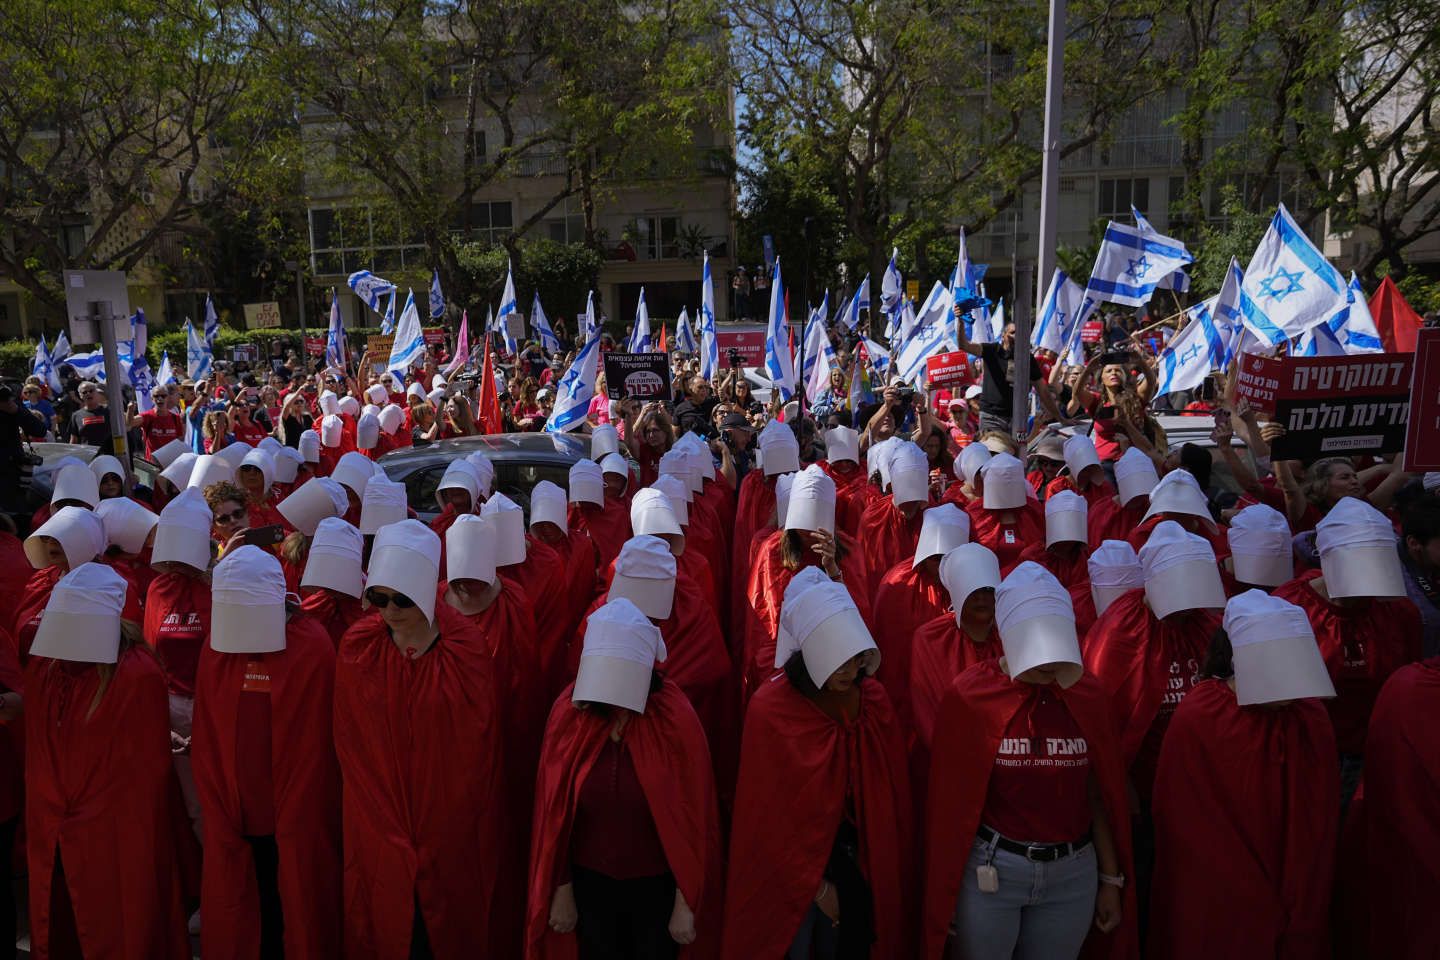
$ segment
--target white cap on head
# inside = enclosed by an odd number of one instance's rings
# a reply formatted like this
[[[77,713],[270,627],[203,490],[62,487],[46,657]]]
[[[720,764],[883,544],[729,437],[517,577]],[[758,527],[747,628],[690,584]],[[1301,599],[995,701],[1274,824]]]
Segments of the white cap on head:
[[[1062,688],[1073,685],[1083,674],[1083,663],[1077,639],[1072,600],[1068,591],[1048,570],[1036,563],[1027,561],[1018,565],[996,590],[996,624],[1004,651],[1007,671],[1013,678],[1033,668],[1049,665],[1061,665],[1056,680]]]
[[[664,540],[654,536],[642,535],[633,537],[624,544],[616,559],[615,571],[607,597],[612,600],[622,598],[629,600],[648,617],[658,620],[668,619],[672,612],[677,568],[675,558]]]
[[[944,555],[956,547],[969,542],[970,526],[968,515],[955,504],[947,502],[924,511],[917,546],[912,563],[912,570],[931,557]]]
[[[687,496],[688,492],[684,481],[672,475],[660,476],[651,486],[651,489],[659,490],[667,497],[677,520],[683,528],[688,525],[689,519]]]
[[[776,523],[778,528],[784,529],[789,502],[790,495],[794,480],[795,474],[782,474],[776,478],[774,488],[776,503]]]
[[[673,446],[660,457],[658,464],[658,475],[673,477],[679,481],[683,489],[684,497],[687,503],[693,500],[694,494],[703,486],[703,481],[694,469],[690,458],[683,446]]]
[[[188,488],[167,503],[159,515],[151,557],[151,566],[164,562],[179,562],[202,572],[209,567],[211,552],[210,530],[213,524],[213,515],[199,490]]]
[[[1285,517],[1278,511],[1264,504],[1257,503],[1246,507],[1233,516],[1227,533],[1236,580],[1242,583],[1268,587],[1275,587],[1294,578],[1294,564],[1291,532]]]
[[[383,385],[377,383],[369,386],[365,392],[366,396],[370,403],[379,406],[384,405],[388,399],[388,392]]]
[[[713,457],[710,450],[703,440],[693,433],[686,432],[679,443],[684,445],[685,452],[690,459],[692,472],[698,477],[696,492],[703,490],[705,480],[714,480],[716,475]]]
[[[448,381],[443,375],[436,373],[432,379],[432,387],[437,388],[443,388],[448,386]]]
[[[1231,644],[1237,704],[1244,706],[1315,697],[1335,697],[1334,687],[1316,641],[1312,626],[1303,608],[1253,588],[1229,600],[1223,616],[1223,625]]]
[[[297,449],[286,446],[282,446],[274,455],[274,480],[279,483],[290,484],[294,482],[300,467],[304,461],[303,457]]]
[[[405,414],[401,407],[393,403],[388,403],[383,407],[378,415],[380,426],[386,435],[396,435],[404,422]]]
[[[339,409],[341,414],[354,418],[358,417],[361,412],[361,405],[358,399],[349,395],[347,395],[339,399]]]
[[[253,448],[242,459],[237,471],[237,477],[240,469],[247,467],[252,467],[260,471],[262,476],[263,492],[268,493],[274,481],[276,470],[274,457],[269,451],[257,448]]]
[[[446,397],[446,392],[444,388],[434,388],[425,395],[426,400],[438,409],[442,407]]]
[[[165,469],[161,471],[160,476],[169,482],[178,490],[184,490],[188,485],[189,478],[198,459],[198,455],[191,451],[187,450],[174,459]]]
[[[768,421],[758,434],[757,445],[762,456],[764,475],[769,476],[798,471],[800,467],[799,458],[799,444],[789,426],[777,420]]]
[[[880,665],[880,653],[845,586],[830,580],[818,567],[806,567],[796,573],[785,590],[777,636],[775,667],[782,668],[797,649],[801,654],[807,673],[817,688],[822,688],[837,669],[856,656],[862,656],[862,670],[872,677]]]
[[[277,510],[288,523],[304,536],[313,536],[320,522],[327,517],[342,517],[348,510],[348,497],[342,487],[333,479],[326,477],[317,477],[298,488],[277,505]]]
[[[633,535],[684,535],[671,501],[662,491],[652,487],[638,490],[630,505],[630,515]]]
[[[1155,467],[1151,459],[1137,448],[1131,447],[1115,462],[1115,476],[1121,506],[1127,505],[1140,496],[1148,496],[1159,481]]]
[[[402,483],[390,481],[383,472],[378,472],[367,483],[362,502],[359,524],[359,532],[364,535],[374,535],[383,526],[406,519],[409,515],[408,510],[406,488]]]
[[[378,445],[381,428],[379,417],[373,412],[366,412],[361,415],[357,423],[356,434],[356,445],[358,449],[363,450],[373,449]]]
[[[425,389],[419,382],[412,382],[406,390],[407,397],[412,396],[425,401],[427,394]]]
[[[269,452],[272,456],[277,456],[281,450],[286,447],[272,435],[267,435],[256,444],[256,448],[262,450]]]
[[[128,498],[118,497],[105,500],[94,510],[95,514],[101,520],[107,543],[119,547],[122,552],[129,554],[139,554],[143,549],[146,541],[158,522],[158,517],[151,510]]]
[[[522,508],[503,494],[496,494],[486,501],[481,510],[481,515],[494,523],[497,565],[503,567],[523,562],[526,558],[525,521]]]
[[[496,579],[496,533],[494,519],[471,515],[460,515],[445,533],[446,572],[448,580],[473,580],[493,584]]]
[[[47,537],[56,539],[65,554],[67,565],[72,570],[102,554],[106,547],[106,538],[102,522],[94,512],[83,507],[65,506],[53,513],[46,522],[24,540],[24,550],[33,568],[40,569],[46,566],[46,549],[41,539]]]
[[[200,455],[193,465],[186,486],[203,491],[214,483],[235,481],[235,469],[227,460],[215,455]]]
[[[431,624],[435,622],[435,606],[441,554],[441,542],[439,536],[418,520],[408,519],[381,528],[374,538],[367,578],[367,587],[382,587],[404,595],[413,601]]]
[[[212,572],[211,594],[212,598],[210,645],[216,652],[239,654],[269,653],[286,649],[285,577],[278,558],[270,552],[253,545],[242,545],[226,553]]]
[[[1017,458],[1007,453],[1000,453],[992,456],[980,469],[984,479],[983,488],[983,507],[987,510],[1008,510],[1021,508],[1026,505],[1030,492],[1024,469],[1024,464]]]
[[[340,446],[343,434],[344,424],[338,414],[327,414],[320,420],[319,429],[320,438],[324,447],[333,449]]]
[[[1327,592],[1332,599],[1358,597],[1381,598],[1406,596],[1405,583],[1397,549],[1395,532],[1389,520],[1369,503],[1352,497],[1345,497],[1338,501],[1317,525],[1315,543],[1319,553]]]
[[[436,489],[436,504],[443,509],[445,504],[439,495],[441,491],[449,489],[463,490],[470,495],[472,511],[480,502],[480,480],[475,466],[466,460],[454,460],[449,463]]]
[[[1087,563],[1092,595],[1097,615],[1101,615],[1121,594],[1144,587],[1144,572],[1136,552],[1128,542],[1123,540],[1105,540],[1090,554]]]
[[[227,444],[214,454],[216,458],[228,464],[232,472],[238,469],[243,460],[254,448],[243,441],[236,441]]]
[[[601,461],[606,455],[619,452],[620,444],[618,432],[614,425],[606,423],[598,425],[592,429],[590,452],[592,458]]]
[[[572,702],[602,703],[643,713],[651,686],[654,664],[666,660],[667,653],[660,630],[629,599],[619,598],[607,601],[587,618],[582,650],[572,694]]]
[[[1179,611],[1199,609],[1223,609],[1226,601],[1213,550],[1209,542],[1202,537],[1186,532],[1177,522],[1166,520],[1156,526],[1139,554],[1145,580],[1144,587],[1148,604],[1158,619]]]
[[[378,415],[381,408],[375,404],[366,402],[362,407],[360,416],[362,420],[366,416],[373,416],[377,418],[377,427],[378,425]]]
[[[88,465],[98,482],[103,481],[107,475],[114,475],[123,482],[125,476],[123,467],[119,459],[112,455],[106,454],[100,454],[93,458]]]
[[[1070,475],[1077,480],[1086,469],[1100,466],[1097,450],[1090,435],[1076,434],[1066,438],[1063,444],[1064,459]]]
[[[599,464],[592,460],[582,458],[574,463],[569,470],[568,487],[568,497],[571,503],[589,503],[600,506],[604,505],[603,471]]]
[[[320,394],[318,403],[320,411],[324,416],[338,416],[341,411],[339,399],[333,391],[327,389]]]
[[[180,439],[174,439],[153,451],[152,458],[163,470],[169,467],[179,457],[191,448]]]
[[[618,453],[612,452],[604,455],[599,462],[603,474],[610,474],[624,477],[628,488],[631,481],[631,475],[628,461]]]
[[[488,497],[494,491],[495,475],[495,469],[492,461],[483,451],[477,450],[467,455],[465,459],[475,470],[475,474],[479,483],[479,491],[482,498]]]
[[[888,465],[889,480],[893,502],[897,506],[904,504],[928,502],[929,496],[929,463],[924,451],[914,443],[906,441],[896,445],[889,458]]]
[[[93,509],[99,502],[98,477],[87,466],[78,464],[68,464],[55,473],[52,495],[50,501],[52,505],[68,500],[78,501]]]
[[[1184,469],[1176,469],[1166,474],[1151,490],[1149,506],[1142,522],[1160,514],[1195,516],[1202,520],[1211,531],[1218,530],[1209,510],[1205,495],[1193,475]]]
[[[354,493],[357,498],[363,498],[367,482],[375,472],[374,462],[355,450],[343,455],[335,465],[330,478]]]
[[[318,431],[310,428],[302,432],[298,440],[298,450],[304,462],[309,463],[319,463],[320,455],[322,444],[322,439]]]
[[[556,525],[562,533],[568,532],[568,506],[565,491],[555,484],[549,481],[542,480],[535,485],[531,492],[530,507],[530,524],[532,528],[539,523],[551,523]]]
[[[998,559],[991,550],[978,543],[963,543],[946,553],[940,562],[939,577],[949,595],[952,609],[957,625],[961,624],[964,603],[976,591],[982,589],[996,589],[1002,581]]]
[[[1088,543],[1088,503],[1083,497],[1070,490],[1061,490],[1050,495],[1045,502],[1046,536],[1046,547],[1062,542]]]
[[[956,461],[955,469],[957,477],[964,482],[973,484],[978,473],[993,456],[989,449],[981,443],[973,442],[964,447]]]
[[[834,534],[836,529],[835,521],[836,507],[836,487],[834,481],[818,465],[812,464],[794,475],[790,486],[787,506],[781,526],[786,530],[824,531]]]
[[[59,579],[51,591],[30,650],[30,656],[83,663],[112,664],[117,663],[121,636],[121,617],[129,583],[112,568],[102,563],[86,562],[78,565]]]
[[[859,464],[859,432],[844,425],[825,431],[824,436],[827,452],[827,460],[832,463],[847,461]]]
[[[898,445],[903,442],[899,437],[891,436],[877,443],[872,443],[867,450],[866,459],[867,476],[879,475],[882,492],[890,485],[890,459]]]

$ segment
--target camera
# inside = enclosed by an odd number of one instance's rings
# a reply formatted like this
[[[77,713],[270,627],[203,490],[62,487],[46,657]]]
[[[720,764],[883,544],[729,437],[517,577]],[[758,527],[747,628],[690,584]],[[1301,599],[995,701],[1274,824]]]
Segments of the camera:
[[[727,353],[728,361],[731,367],[736,368],[743,366],[743,354],[738,348],[728,348]]]
[[[909,384],[897,385],[897,393],[902,404],[907,404],[913,401],[915,393],[915,388]]]

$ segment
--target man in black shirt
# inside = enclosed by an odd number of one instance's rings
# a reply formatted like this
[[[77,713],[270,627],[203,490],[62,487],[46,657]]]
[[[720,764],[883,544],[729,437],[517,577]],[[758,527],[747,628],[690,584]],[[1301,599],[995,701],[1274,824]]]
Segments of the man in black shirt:
[[[4,385],[0,387],[0,510],[15,512],[21,508],[23,501],[21,486],[21,461],[26,454],[21,437],[22,432],[30,440],[43,440],[46,432],[44,421],[39,415],[20,404],[12,386]]]
[[[109,421],[108,407],[104,403],[103,389],[95,382],[83,381],[77,390],[82,404],[81,408],[72,414],[68,424],[66,434],[69,442],[92,445],[103,451],[109,449],[111,442],[111,429]]]
[[[1014,324],[1007,324],[998,343],[979,344],[968,340],[964,333],[963,311],[957,308],[955,312],[958,322],[960,350],[981,358],[984,372],[980,402],[980,433],[992,430],[1012,434],[1014,361],[1013,354],[1016,329]],[[1030,361],[1030,381],[1047,415],[1054,421],[1065,422],[1045,382],[1045,376],[1037,358],[1032,353]]]
[[[686,382],[685,399],[676,405],[674,412],[674,421],[677,429],[682,432],[690,431],[704,436],[711,421],[711,415],[718,401],[714,396],[709,380],[695,373]]]

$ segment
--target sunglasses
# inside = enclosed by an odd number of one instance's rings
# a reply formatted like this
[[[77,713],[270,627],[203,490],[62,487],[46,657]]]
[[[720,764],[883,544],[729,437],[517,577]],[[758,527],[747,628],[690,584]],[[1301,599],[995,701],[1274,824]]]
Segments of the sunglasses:
[[[397,608],[404,609],[410,609],[416,606],[415,601],[403,594],[397,593],[391,594],[379,593],[375,588],[365,590],[365,598],[370,604],[381,609],[387,608],[393,600]]]
[[[227,514],[216,514],[214,517],[214,523],[231,523],[238,522],[244,519],[248,516],[248,509],[242,508]]]

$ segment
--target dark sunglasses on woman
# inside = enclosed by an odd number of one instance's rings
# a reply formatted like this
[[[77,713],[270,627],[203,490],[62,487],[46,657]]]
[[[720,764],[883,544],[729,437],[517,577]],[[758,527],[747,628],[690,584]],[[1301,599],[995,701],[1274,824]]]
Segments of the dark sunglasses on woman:
[[[403,594],[398,593],[390,594],[378,593],[375,588],[365,590],[365,598],[370,604],[378,608],[384,609],[393,601],[399,609],[409,609],[415,607],[415,601]]]

